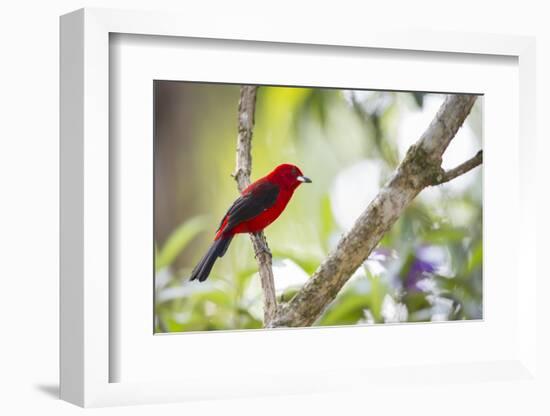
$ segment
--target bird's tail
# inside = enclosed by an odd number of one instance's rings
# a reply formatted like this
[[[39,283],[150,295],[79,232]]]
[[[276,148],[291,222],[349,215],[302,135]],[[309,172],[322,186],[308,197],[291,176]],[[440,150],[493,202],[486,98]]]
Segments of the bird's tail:
[[[197,279],[201,282],[207,279],[217,258],[222,257],[225,253],[229,245],[232,240],[233,236],[229,236],[227,237],[223,237],[215,240],[205,255],[193,270],[191,276],[190,280],[194,280]]]

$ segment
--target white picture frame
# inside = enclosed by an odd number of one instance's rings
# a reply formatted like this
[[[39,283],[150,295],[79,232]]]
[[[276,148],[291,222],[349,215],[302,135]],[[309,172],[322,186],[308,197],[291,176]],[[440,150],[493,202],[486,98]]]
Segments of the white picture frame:
[[[367,387],[371,393],[398,379],[400,388],[419,388],[434,383],[450,383],[456,381],[474,386],[483,382],[510,382],[537,388],[540,378],[537,373],[536,354],[536,288],[537,268],[527,244],[519,244],[513,272],[517,274],[521,264],[522,278],[517,293],[513,340],[518,343],[501,354],[495,351],[495,360],[482,359],[459,363],[441,360],[437,363],[419,362],[413,366],[353,368],[345,365],[316,370],[310,366],[295,369],[290,377],[284,372],[265,371],[254,379],[241,378],[227,386],[223,377],[213,383],[208,371],[203,377],[197,372],[180,380],[154,377],[146,381],[113,381],[112,364],[121,359],[111,347],[113,299],[109,278],[115,260],[109,256],[109,229],[113,226],[110,214],[110,174],[114,169],[109,146],[110,74],[109,70],[110,34],[126,34],[183,38],[222,39],[228,42],[277,42],[282,49],[291,44],[345,48],[417,51],[451,54],[488,55],[516,57],[519,70],[519,135],[521,142],[518,151],[519,186],[515,217],[519,241],[535,241],[536,217],[522,213],[535,212],[534,185],[529,181],[535,169],[535,147],[526,145],[535,141],[535,44],[533,38],[515,36],[459,33],[391,32],[361,29],[327,37],[324,33],[312,31],[305,34],[268,25],[251,29],[246,34],[234,32],[234,24],[219,22],[211,27],[205,27],[189,15],[98,9],[82,9],[61,18],[61,379],[60,398],[82,406],[98,406],[254,396],[261,395],[307,393]],[[276,331],[280,343],[290,331]],[[183,356],[198,360],[202,357],[181,352]],[[336,334],[333,329],[330,336],[346,337],[343,331]],[[246,333],[234,334],[245,342]],[[172,343],[171,337],[162,337],[164,343]],[[211,338],[217,334],[199,334]]]

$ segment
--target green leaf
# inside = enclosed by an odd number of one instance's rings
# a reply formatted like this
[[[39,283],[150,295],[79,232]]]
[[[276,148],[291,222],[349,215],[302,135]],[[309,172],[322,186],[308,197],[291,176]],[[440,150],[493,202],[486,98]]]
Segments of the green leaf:
[[[198,303],[201,304],[208,301],[212,302],[221,307],[232,308],[234,299],[230,295],[230,294],[225,291],[215,289],[208,292],[203,292],[193,295],[193,300]]]
[[[196,216],[184,222],[173,231],[166,241],[163,247],[159,250],[155,260],[155,269],[158,271],[165,267],[169,266],[186,247],[193,238],[208,226],[207,216]]]
[[[328,243],[330,236],[332,232],[335,227],[335,222],[333,216],[329,194],[327,193],[322,197],[321,202],[321,208],[320,212],[321,216],[321,228],[320,232],[322,240],[324,244],[324,249],[328,251]]]
[[[470,274],[477,268],[481,267],[483,258],[483,249],[482,240],[479,240],[474,247],[468,260],[466,274]]]
[[[442,227],[442,228],[429,231],[426,236],[425,239],[426,242],[434,244],[448,244],[462,241],[467,235],[467,230],[463,228]]]
[[[279,250],[275,249],[272,253],[274,258],[286,259],[285,258],[292,260],[295,263],[301,268],[309,275],[313,274],[318,267],[321,261],[318,257],[313,256],[306,253],[297,253],[293,251],[289,250]]]
[[[325,313],[319,322],[319,325],[324,326],[347,325],[357,323],[363,316],[365,309],[369,308],[370,304],[368,296],[355,294],[356,293],[348,293],[347,296],[343,296],[343,298],[333,304],[331,308]]]
[[[424,101],[424,97],[426,94],[427,93],[419,92],[411,92],[411,96],[412,95],[417,106],[421,109],[423,108]]]
[[[407,292],[400,301],[407,306],[407,310],[411,313],[428,308],[431,306],[426,297],[426,293],[420,292]]]
[[[293,122],[294,128],[298,133],[296,137],[301,137],[299,130],[301,123],[305,120],[315,120],[322,129],[326,128],[329,120],[329,109],[331,101],[338,97],[338,93],[329,89],[321,89],[313,88],[311,89],[304,89],[305,93],[301,102],[295,109]]]
[[[374,276],[367,271],[367,277],[370,282],[371,286],[370,295],[370,308],[377,323],[378,322],[382,322],[382,306],[383,300],[385,296],[388,292],[388,288],[385,286],[380,277]]]

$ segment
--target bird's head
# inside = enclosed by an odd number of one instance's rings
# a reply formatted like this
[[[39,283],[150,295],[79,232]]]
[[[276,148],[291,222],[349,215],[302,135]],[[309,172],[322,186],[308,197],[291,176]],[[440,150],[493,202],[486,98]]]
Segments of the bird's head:
[[[304,176],[300,169],[296,166],[291,164],[281,164],[274,169],[268,176],[271,181],[279,185],[284,188],[292,191],[296,188],[303,183],[309,183],[313,182],[309,178]]]

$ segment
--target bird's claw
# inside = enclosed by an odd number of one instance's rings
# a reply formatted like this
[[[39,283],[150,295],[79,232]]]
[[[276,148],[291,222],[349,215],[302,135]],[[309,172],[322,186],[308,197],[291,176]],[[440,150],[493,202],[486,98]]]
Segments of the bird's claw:
[[[266,240],[260,237],[258,246],[260,246],[256,249],[255,256],[257,259],[259,255],[264,254],[268,255],[271,259],[272,255],[272,254],[268,246]]]
[[[261,254],[265,254],[269,256],[271,259],[272,255],[272,254],[269,248],[265,247],[265,246],[258,249],[255,254],[255,258],[259,258],[257,257],[261,255]]]
[[[257,258],[259,255],[264,254],[269,255],[267,256],[272,257],[272,254],[268,246],[264,244],[259,247],[257,251],[256,249],[255,257]]]

